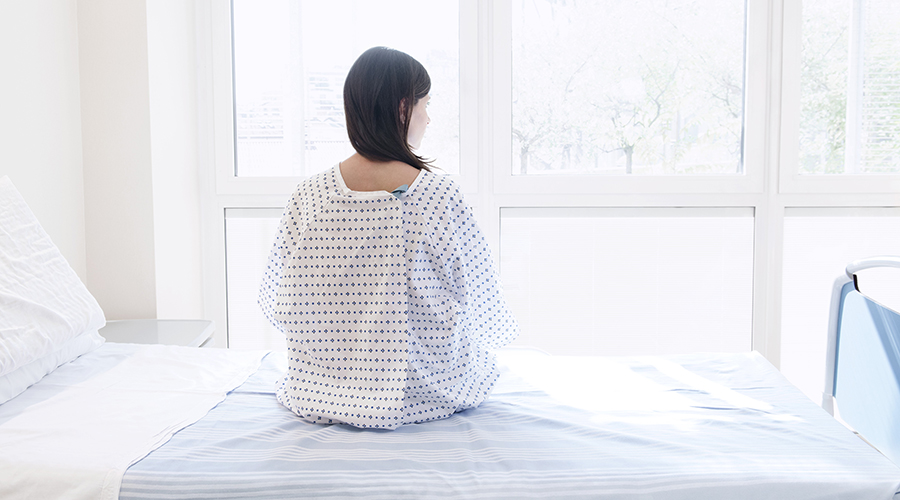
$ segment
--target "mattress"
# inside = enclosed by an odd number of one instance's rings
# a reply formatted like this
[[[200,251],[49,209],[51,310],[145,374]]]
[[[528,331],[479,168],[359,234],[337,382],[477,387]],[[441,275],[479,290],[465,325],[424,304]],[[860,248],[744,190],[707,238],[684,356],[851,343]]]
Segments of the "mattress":
[[[697,354],[669,357],[602,358],[549,356],[530,350],[504,350],[499,356],[503,375],[493,395],[479,407],[439,421],[405,426],[393,431],[363,430],[343,425],[322,426],[304,422],[274,401],[274,387],[287,362],[281,354],[269,354],[258,371],[199,421],[174,435],[171,440],[125,471],[120,494],[121,499],[250,498],[593,498],[616,499],[892,499],[900,488],[900,469],[806,398],[759,354]]]

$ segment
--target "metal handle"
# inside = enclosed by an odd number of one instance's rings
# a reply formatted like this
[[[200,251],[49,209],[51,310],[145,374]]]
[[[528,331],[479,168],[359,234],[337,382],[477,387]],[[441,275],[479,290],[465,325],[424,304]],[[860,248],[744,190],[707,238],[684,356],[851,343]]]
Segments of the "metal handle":
[[[875,256],[854,261],[848,264],[845,271],[848,277],[852,279],[855,274],[865,269],[880,267],[889,267],[900,268],[900,257],[896,256]]]

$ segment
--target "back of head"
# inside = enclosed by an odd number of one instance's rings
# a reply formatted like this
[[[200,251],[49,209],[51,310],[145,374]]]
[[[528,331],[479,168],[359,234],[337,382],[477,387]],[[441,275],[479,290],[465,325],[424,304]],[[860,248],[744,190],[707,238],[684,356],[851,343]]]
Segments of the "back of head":
[[[351,67],[344,84],[344,105],[347,128],[351,144],[360,155],[372,161],[400,161],[420,169],[430,170],[429,162],[412,151],[407,140],[409,124],[413,108],[418,100],[425,97],[430,91],[431,84],[429,75],[423,66],[412,57],[400,51],[384,47],[374,47],[364,52]]]

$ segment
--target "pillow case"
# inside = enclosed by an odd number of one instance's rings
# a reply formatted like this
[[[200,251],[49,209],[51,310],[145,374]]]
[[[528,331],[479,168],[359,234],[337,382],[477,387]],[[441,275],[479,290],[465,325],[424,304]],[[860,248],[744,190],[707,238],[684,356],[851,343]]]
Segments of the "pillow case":
[[[104,339],[96,330],[75,337],[66,342],[57,350],[45,356],[18,368],[7,374],[0,377],[0,405],[16,396],[63,364],[94,350],[104,343]]]
[[[8,177],[1,177],[0,182],[0,377],[55,352],[66,342],[85,333],[97,330],[106,323],[100,307],[43,229]]]

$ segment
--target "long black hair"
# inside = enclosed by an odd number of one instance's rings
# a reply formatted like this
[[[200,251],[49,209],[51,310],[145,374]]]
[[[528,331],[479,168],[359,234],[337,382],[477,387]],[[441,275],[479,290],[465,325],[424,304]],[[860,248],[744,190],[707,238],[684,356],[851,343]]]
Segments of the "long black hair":
[[[384,47],[372,47],[359,56],[348,73],[344,86],[344,108],[349,139],[354,149],[362,156],[373,161],[401,161],[419,169],[431,171],[431,162],[413,152],[407,141],[408,130],[413,108],[418,101],[430,92],[431,84],[430,78],[423,65],[404,52]]]

